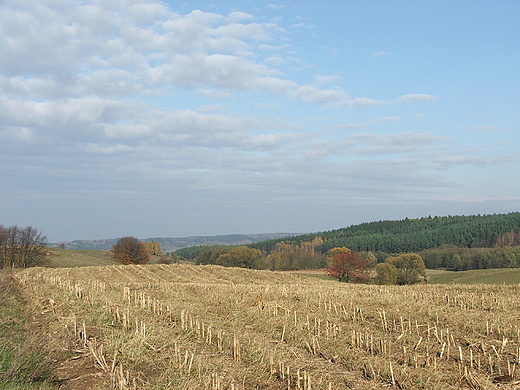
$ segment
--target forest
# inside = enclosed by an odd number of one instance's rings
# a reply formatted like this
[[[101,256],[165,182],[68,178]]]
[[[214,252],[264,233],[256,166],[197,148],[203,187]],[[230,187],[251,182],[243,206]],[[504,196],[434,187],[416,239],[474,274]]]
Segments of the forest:
[[[422,257],[427,268],[442,268],[452,270],[462,270],[496,268],[513,268],[520,267],[520,213],[514,212],[506,214],[434,217],[429,216],[425,218],[370,222],[329,231],[270,240],[249,244],[247,247],[261,251],[266,260],[265,265],[272,269],[292,269],[319,268],[327,264],[326,255],[331,249],[345,247],[365,255],[373,254],[379,264],[385,261],[388,257],[404,253],[417,253]],[[216,246],[195,246],[173,252],[185,259],[196,259],[200,263],[216,263],[199,256],[206,251],[215,253]]]
[[[520,212],[515,212],[506,214],[481,215],[465,216],[428,217],[417,219],[391,220],[365,223],[335,230],[260,242],[249,245],[257,249],[268,252],[272,251],[278,242],[300,245],[303,242],[310,241],[319,236],[324,242],[315,249],[323,253],[335,247],[347,247],[355,251],[365,251],[393,253],[406,253],[441,247],[445,245],[452,245],[463,248],[489,248],[495,246],[500,235],[510,232],[520,233]]]

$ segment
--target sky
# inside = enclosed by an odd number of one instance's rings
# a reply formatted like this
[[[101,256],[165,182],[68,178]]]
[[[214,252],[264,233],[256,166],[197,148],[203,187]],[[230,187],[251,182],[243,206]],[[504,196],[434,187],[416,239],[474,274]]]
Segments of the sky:
[[[37,226],[51,242],[133,236],[140,238],[250,233],[326,231],[364,222],[433,216],[506,213],[520,210],[520,22],[520,2],[471,0],[323,1],[225,0],[221,1],[89,0],[2,0],[0,8],[0,225]]]

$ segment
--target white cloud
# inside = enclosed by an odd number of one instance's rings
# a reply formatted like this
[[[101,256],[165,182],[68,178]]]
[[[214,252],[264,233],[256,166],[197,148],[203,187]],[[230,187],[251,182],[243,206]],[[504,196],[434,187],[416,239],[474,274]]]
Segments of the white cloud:
[[[230,92],[223,91],[218,89],[199,89],[196,93],[207,98],[217,100],[231,99],[234,95]]]
[[[362,129],[366,128],[368,123],[366,122],[364,123],[348,123],[340,125],[333,125],[332,127],[334,128],[348,130],[353,130]]]
[[[116,144],[111,144],[105,145],[99,144],[87,143],[84,147],[85,151],[89,153],[96,154],[103,154],[107,155],[116,154],[120,154],[129,152],[133,149],[128,145]]]
[[[88,4],[59,10],[55,3],[43,1],[39,7],[6,7],[10,23],[3,24],[6,37],[16,35],[18,43],[9,45],[9,40],[4,41],[3,73],[0,77],[0,86],[12,96],[36,99],[82,97],[88,95],[119,99],[123,97],[156,95],[175,88],[196,89],[198,94],[213,99],[228,99],[236,92],[266,91],[279,96],[288,96],[314,104],[326,105],[330,108],[364,108],[380,105],[381,101],[365,98],[352,99],[340,88],[321,89],[317,87],[339,80],[338,76],[316,76],[316,86],[300,85],[284,76],[275,68],[295,59],[271,56],[264,59],[264,64],[254,60],[253,48],[265,51],[280,51],[289,48],[290,44],[270,44],[276,35],[286,32],[273,23],[249,23],[253,16],[243,12],[233,12],[227,16],[195,10],[185,15],[174,13],[158,3],[137,3],[124,7],[112,7],[111,2]]]
[[[365,98],[357,98],[352,101],[352,105],[356,108],[361,109],[365,109],[369,108],[386,104],[387,103],[381,100],[380,100]]]
[[[387,117],[383,117],[379,120],[382,122],[396,122],[400,121],[400,118],[397,116],[385,116]]]
[[[253,104],[252,106],[254,109],[269,110],[282,110],[283,108],[283,106],[270,103],[264,102],[262,103]]]
[[[42,139],[59,137],[67,140],[96,139],[102,134],[105,126],[123,120],[128,120],[136,117],[142,110],[142,104],[129,101],[116,101],[91,97],[86,97],[79,99],[73,99],[45,102],[39,102],[16,100],[0,99],[0,121],[3,125],[20,128],[25,127],[30,128],[35,137]]]
[[[285,5],[268,4],[267,3],[266,8],[272,10],[277,10],[284,9],[285,7]]]
[[[382,135],[381,134],[365,133],[354,134],[346,137],[345,142],[347,146],[355,149],[355,153],[365,155],[401,154],[422,152],[426,149],[431,149],[436,145],[444,144],[449,142],[448,138],[436,136],[435,134],[427,132],[425,133],[403,132],[402,133]]]
[[[284,50],[291,47],[292,46],[288,44],[276,45],[264,44],[260,44],[259,46],[258,44],[258,49],[262,51],[279,51]]]
[[[385,105],[386,103],[385,101],[373,99],[365,98],[361,98],[351,99],[348,96],[344,99],[338,100],[339,101],[329,103],[326,108],[353,108],[362,110],[365,109],[378,106]]]
[[[231,22],[236,22],[244,20],[249,20],[254,19],[254,16],[250,14],[248,14],[244,12],[238,11],[234,11],[229,14],[227,20]]]
[[[300,99],[310,103],[323,104],[332,102],[343,101],[349,99],[344,90],[338,88],[336,89],[330,89],[324,90],[314,86],[310,85],[302,85],[295,90],[292,97],[296,99]]]
[[[315,84],[319,86],[330,84],[338,81],[341,80],[341,77],[336,75],[316,75],[315,78]]]
[[[504,127],[493,126],[485,125],[478,125],[480,126],[475,126],[470,129],[481,132],[494,132],[506,130],[505,129]]]
[[[396,123],[400,121],[400,118],[397,116],[386,116],[388,117],[383,117],[376,119],[370,120],[360,123],[350,123],[338,125],[333,125],[334,128],[343,129],[363,129],[368,127],[371,125],[378,123]]]
[[[406,132],[387,134],[381,134],[366,132],[361,132],[348,135],[339,140],[334,141],[328,140],[317,142],[315,147],[308,151],[306,157],[312,159],[322,159],[337,156],[381,156],[400,155],[402,158],[407,159],[406,155],[412,155],[420,154],[424,156],[424,164],[428,159],[425,153],[435,151],[450,143],[449,139],[441,137],[429,132],[422,133]],[[376,120],[361,124],[348,124],[336,127],[343,129],[359,129],[367,127],[369,124],[377,122],[382,120]]]
[[[482,168],[492,165],[501,164],[505,162],[518,161],[519,156],[512,155],[488,156],[482,154],[482,151],[471,150],[469,151],[464,151],[454,154],[442,156],[442,158],[435,158],[432,162],[436,164],[437,169],[445,170],[460,166],[470,165],[471,166]]]
[[[315,27],[314,25],[305,23],[303,22],[299,22],[301,23],[296,23],[292,24],[292,27],[295,28],[301,28],[314,29]]]
[[[233,12],[228,17],[196,10],[186,15],[179,15],[169,11],[160,4],[150,3],[134,4],[127,9],[119,6],[115,12],[106,2],[68,8],[66,12],[55,10],[50,2],[42,2],[39,7],[21,7],[23,11],[13,7],[4,7],[0,23],[1,34],[11,38],[0,41],[3,60],[0,66],[0,82],[10,93],[35,97],[49,96],[79,96],[90,93],[105,96],[126,96],[143,93],[153,84],[157,85],[169,83],[175,86],[192,88],[206,83],[212,86],[241,90],[255,88],[254,78],[279,74],[276,70],[242,57],[236,53],[248,54],[250,42],[265,42],[272,39],[271,33],[276,27],[271,24],[243,23],[253,16],[242,12]],[[227,71],[243,76],[236,83],[231,80],[232,76]],[[168,71],[173,70],[183,77],[172,77]]]
[[[280,56],[269,56],[271,57],[267,57],[264,59],[264,63],[265,63],[272,66],[279,66],[283,65],[287,63],[287,59],[284,58]]]
[[[104,130],[107,138],[122,139],[129,138],[131,139],[147,137],[151,135],[151,130],[149,125],[141,124],[125,124],[118,123],[114,124],[109,124],[105,126]]]
[[[385,51],[379,51],[372,54],[374,55],[371,55],[375,58],[387,55],[389,53]]]
[[[263,90],[265,90],[279,96],[285,96],[289,94],[290,89],[298,85],[295,82],[275,77],[263,77],[256,80],[256,86]]]
[[[33,140],[33,132],[31,128],[20,126],[12,126],[0,125],[0,138],[4,142],[8,142],[13,140],[20,142],[29,142]]]
[[[129,6],[129,10],[132,16],[132,19],[135,20],[136,24],[145,25],[152,23],[157,20],[163,20],[166,18],[168,18],[171,12],[161,3],[142,1],[144,2],[137,2]]]
[[[396,102],[400,103],[421,102],[428,102],[437,99],[437,97],[433,95],[427,94],[407,94],[399,97],[396,101]]]

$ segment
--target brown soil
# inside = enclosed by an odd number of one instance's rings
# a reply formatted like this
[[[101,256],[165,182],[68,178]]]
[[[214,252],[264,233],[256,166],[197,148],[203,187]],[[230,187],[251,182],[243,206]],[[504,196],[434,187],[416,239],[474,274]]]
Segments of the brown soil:
[[[71,390],[94,389],[99,386],[103,379],[103,372],[97,369],[91,356],[87,355],[79,355],[61,362],[56,362],[55,371],[56,379],[60,386],[60,390]]]

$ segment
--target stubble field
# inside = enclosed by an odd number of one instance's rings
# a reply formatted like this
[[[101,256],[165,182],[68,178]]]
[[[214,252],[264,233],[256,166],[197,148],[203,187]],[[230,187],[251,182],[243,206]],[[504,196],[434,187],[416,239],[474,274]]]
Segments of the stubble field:
[[[84,267],[69,269],[28,269],[14,273],[28,307],[36,314],[47,337],[43,348],[61,351],[53,364],[61,389],[235,389],[380,389],[384,388],[417,389],[519,389],[520,329],[519,285],[451,285],[385,286],[353,285],[292,274],[210,266],[174,265]]]

